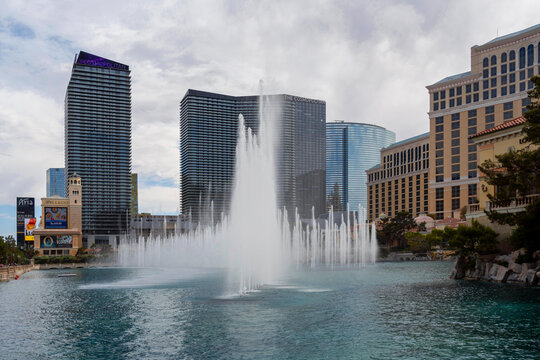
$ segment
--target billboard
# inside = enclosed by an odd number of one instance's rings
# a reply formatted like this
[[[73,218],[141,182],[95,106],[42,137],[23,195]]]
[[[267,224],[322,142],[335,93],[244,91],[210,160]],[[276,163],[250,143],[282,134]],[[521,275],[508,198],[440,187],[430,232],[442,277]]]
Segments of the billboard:
[[[45,223],[45,229],[67,229],[67,207],[45,207],[44,213]]]
[[[50,236],[42,236],[40,239],[40,248],[55,248],[56,246],[57,237],[53,235],[48,235]]]
[[[17,245],[19,246],[24,245],[25,237],[25,219],[33,218],[35,217],[34,208],[35,202],[33,197],[16,197],[16,205],[17,217],[16,221],[17,227]]]
[[[72,236],[70,235],[64,235],[62,236],[57,236],[56,239],[56,247],[59,248],[71,248],[72,246]]]
[[[33,232],[36,226],[36,219],[34,218],[26,218],[24,221],[24,235],[25,241],[34,241],[34,239]]]

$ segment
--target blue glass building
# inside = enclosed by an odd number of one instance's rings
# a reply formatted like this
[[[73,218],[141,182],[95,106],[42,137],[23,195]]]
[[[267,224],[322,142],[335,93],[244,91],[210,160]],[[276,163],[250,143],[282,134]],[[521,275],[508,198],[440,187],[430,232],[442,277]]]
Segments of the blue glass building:
[[[259,121],[259,96],[250,96],[236,97],[189,89],[181,101],[180,108],[180,165],[181,207],[183,215],[191,213],[194,220],[204,220],[212,201],[216,213],[229,211],[233,181],[238,121],[239,114],[243,114],[247,126],[257,133]],[[278,129],[277,162],[277,200],[278,206],[287,208],[291,215],[296,207],[302,217],[310,217],[314,206],[316,215],[325,211],[325,133],[326,103],[322,101],[282,94],[268,96],[271,104],[275,104],[278,109],[280,122]]]
[[[367,176],[365,171],[378,164],[380,160],[380,150],[385,147],[395,142],[395,133],[377,125],[338,121],[326,124],[326,204],[329,209],[331,205],[336,210],[345,210],[348,202],[351,210],[357,210],[360,203],[367,210]]]
[[[65,168],[49,168],[46,172],[46,196],[49,197],[56,195],[63,197],[66,197],[65,188],[66,184],[65,179]]]
[[[128,226],[131,192],[131,82],[129,66],[81,51],[75,58],[65,100],[65,172],[67,178],[75,173],[80,174],[82,185],[82,213],[83,243],[89,247],[92,243],[111,243],[111,234],[123,234]],[[86,241],[91,234],[91,240]]]

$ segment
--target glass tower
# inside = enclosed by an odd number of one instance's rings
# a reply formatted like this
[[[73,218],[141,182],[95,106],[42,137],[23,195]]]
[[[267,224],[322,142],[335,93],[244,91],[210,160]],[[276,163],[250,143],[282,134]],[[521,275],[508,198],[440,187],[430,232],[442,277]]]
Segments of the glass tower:
[[[81,51],[75,58],[65,100],[65,158],[66,178],[76,173],[82,178],[82,219],[83,235],[96,234],[120,234],[124,232],[128,223],[130,205],[131,161],[131,82],[129,66]]]
[[[63,197],[66,197],[65,190],[65,175],[64,168],[49,168],[46,172],[46,196],[49,197],[56,195]]]
[[[395,133],[377,125],[339,121],[326,124],[326,204],[329,209],[331,205],[336,210],[345,210],[348,202],[351,210],[357,210],[359,204],[367,209],[367,178],[366,171],[379,163],[381,149],[395,142]]]
[[[193,220],[207,220],[208,211],[213,204],[214,213],[227,212],[230,205],[235,158],[239,114],[243,114],[247,126],[257,133],[259,125],[259,96],[236,97],[199,91],[189,89],[181,101],[180,110],[180,163],[181,205],[182,213],[187,215],[191,212]],[[316,216],[325,210],[325,131],[326,103],[322,101],[281,94],[267,96],[269,106],[274,106],[280,120],[277,131],[276,175],[277,187],[277,202],[280,207],[285,207],[292,216],[296,207],[302,217],[310,217],[314,206]]]

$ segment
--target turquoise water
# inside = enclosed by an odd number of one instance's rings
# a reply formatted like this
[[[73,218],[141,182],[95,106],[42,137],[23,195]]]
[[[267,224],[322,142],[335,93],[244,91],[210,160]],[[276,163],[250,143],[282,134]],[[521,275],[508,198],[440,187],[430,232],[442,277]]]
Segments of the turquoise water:
[[[383,263],[360,270],[314,270],[294,273],[284,282],[244,297],[226,296],[225,275],[218,271],[135,269],[122,268],[36,271],[25,274],[19,280],[0,284],[0,308],[2,332],[0,339],[0,359],[326,359],[538,359],[540,355],[540,289],[478,282],[453,281],[448,279],[452,264],[445,262],[417,262],[413,263]],[[57,273],[76,273],[77,277],[59,278]]]

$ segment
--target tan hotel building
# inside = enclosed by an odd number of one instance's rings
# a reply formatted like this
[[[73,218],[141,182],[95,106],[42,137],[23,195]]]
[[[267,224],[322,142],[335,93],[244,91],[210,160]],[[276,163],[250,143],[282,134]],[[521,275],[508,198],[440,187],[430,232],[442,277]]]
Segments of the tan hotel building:
[[[422,213],[428,213],[428,180],[429,158],[429,132],[393,144],[381,150],[381,163],[366,171],[368,180],[367,184],[368,198],[368,219],[372,221],[383,215],[390,217],[401,211],[407,211],[415,217]]]
[[[477,166],[479,162],[476,144],[470,136],[522,115],[528,103],[527,90],[532,89],[533,85],[529,80],[532,76],[540,74],[540,24],[521,31],[496,38],[480,46],[476,45],[471,48],[471,71],[448,77],[432,85],[427,86],[430,99],[430,133],[429,137],[431,165],[429,169],[429,212],[435,214],[438,220],[451,216],[458,217],[462,208],[478,202],[479,181]]]

